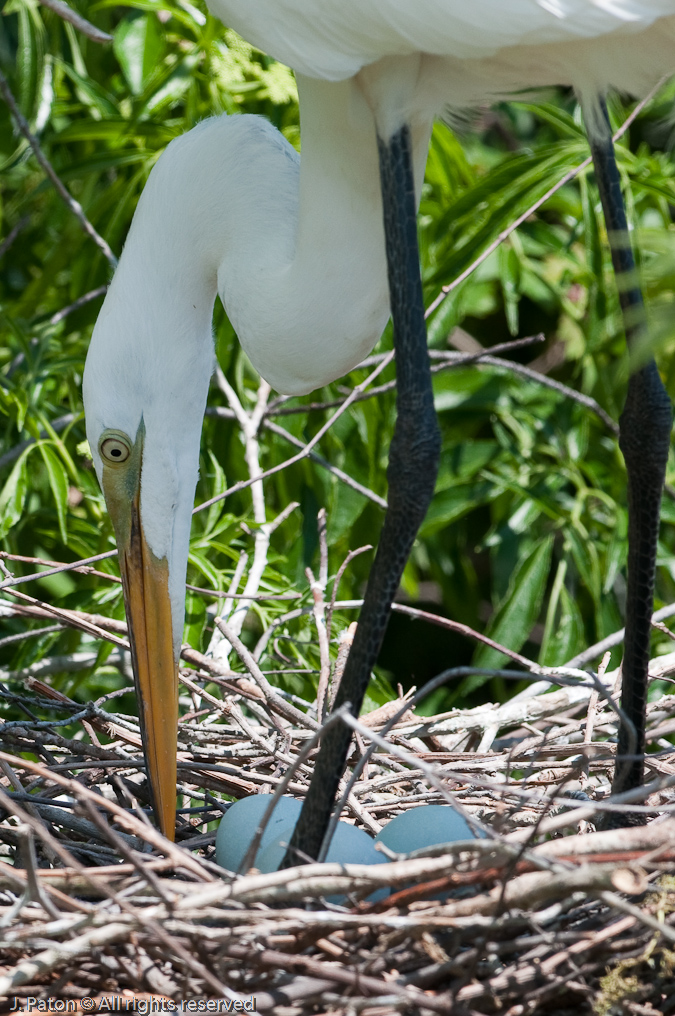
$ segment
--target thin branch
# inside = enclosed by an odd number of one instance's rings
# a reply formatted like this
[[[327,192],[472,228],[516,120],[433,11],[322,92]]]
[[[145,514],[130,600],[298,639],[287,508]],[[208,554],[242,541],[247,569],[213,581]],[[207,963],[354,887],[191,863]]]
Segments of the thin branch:
[[[496,238],[468,268],[447,285],[442,287],[441,292],[426,310],[425,318],[429,317],[447,297],[451,293],[467,279],[508,237],[537,211],[559,190],[574,179],[593,163],[590,155],[576,167],[565,174],[560,180],[504,230]],[[613,136],[613,142],[619,140],[655,95],[667,79],[663,77],[653,88],[636,106]]]
[[[429,355],[433,359],[439,359],[463,365],[470,360],[476,360],[478,364],[485,364],[501,368],[522,376],[538,384],[548,388],[581,405],[596,414],[615,437],[619,435],[619,426],[600,405],[596,400],[525,365],[494,356],[488,353],[477,355],[432,350]]]
[[[216,623],[230,643],[246,668],[254,679],[268,703],[274,702],[277,712],[291,722],[316,730],[319,726],[316,721],[279,697],[262,672],[253,656],[239,638],[236,632],[225,622],[221,618],[216,618]]]
[[[319,411],[341,406],[348,391],[343,398],[318,403],[314,402],[288,407],[283,404],[294,396],[283,396],[271,401],[268,408],[268,415],[280,416]],[[467,357],[466,363],[480,360],[483,355],[507,352],[526,347],[544,341],[543,333],[499,343],[484,352],[468,353],[462,354]],[[369,369],[376,365],[381,363],[387,358],[395,358],[395,352],[388,352],[371,354],[354,367],[353,370]],[[364,401],[382,392],[393,390],[396,383],[394,378],[391,382],[362,393],[356,401]]]
[[[325,593],[327,581],[328,561],[328,551],[326,539],[326,516],[325,509],[319,510],[317,522],[319,535],[320,555],[320,569],[318,582],[309,566],[304,570],[309,583],[313,599],[313,612],[319,645],[320,657],[320,673],[316,699],[317,719],[322,723],[324,716],[324,708],[330,675],[330,654],[325,612]]]
[[[625,634],[625,628],[621,628],[603,639],[584,650],[567,662],[566,666],[573,667],[584,667],[592,661],[623,642]],[[671,603],[656,611],[652,615],[652,624],[659,623],[675,615],[675,603]],[[512,701],[518,701],[539,694],[545,687],[538,682],[517,694]]]
[[[326,613],[327,617],[327,629],[328,639],[330,640],[332,617],[336,602],[338,590],[343,576],[348,566],[354,558],[361,554],[373,549],[372,545],[364,545],[349,552],[341,564],[335,577],[333,584],[330,603]]]
[[[30,596],[17,590],[9,590],[9,594],[28,604],[39,607],[71,627],[78,628],[82,631],[96,638],[111,642],[127,650],[130,649],[128,641],[120,638],[88,620],[81,612],[77,613],[59,608]]]
[[[323,425],[306,445],[303,451],[279,464],[261,473],[256,479],[263,480],[304,459],[338,419],[383,370],[393,359],[393,353],[389,353],[364,381],[357,385],[329,420]],[[222,493],[202,503],[193,510],[193,514],[201,511],[241,490],[251,486],[254,480],[240,481]]]
[[[71,196],[42,150],[38,140],[32,132],[13,95],[4,74],[0,70],[0,92],[12,114],[20,132],[31,148],[37,161],[53,185],[58,194],[77,219],[83,230],[94,242],[104,255],[112,268],[116,267],[117,260],[106,240],[101,237],[86,216],[80,204]]]
[[[64,20],[70,23],[79,31],[88,38],[97,43],[107,43],[112,41],[113,37],[99,29],[84,18],[70,7],[62,0],[39,0],[43,5],[55,13]]]
[[[387,501],[354,479],[338,467],[331,465],[325,458],[313,451],[309,451],[309,458],[353,489],[386,511]],[[305,450],[305,443],[268,418],[263,421],[264,427],[300,449]]]
[[[262,593],[242,595],[240,598],[257,602],[296,600],[302,598],[302,593],[287,592],[275,594],[271,593]],[[219,599],[231,600],[235,598],[235,593],[231,591],[226,592],[221,590],[208,589],[191,585],[192,584],[186,583],[186,589],[208,597]]]
[[[597,415],[614,436],[618,435],[618,425],[600,405],[596,400],[525,365],[493,355],[495,350],[503,347],[512,348],[518,345],[528,345],[540,338],[536,336],[510,343],[501,344],[483,352],[473,353],[465,353],[449,351],[429,350],[430,360],[442,361],[432,364],[430,370],[434,374],[458,367],[487,365],[509,371],[550,389],[582,406]],[[276,415],[290,415],[315,411],[321,411],[343,405],[343,398],[319,403],[304,404],[299,406],[270,409]],[[395,378],[360,394],[358,401],[365,401],[396,389],[397,383]],[[377,362],[381,355],[375,355],[363,363]]]
[[[26,215],[19,220],[0,244],[0,258],[2,258],[12,245],[20,233],[30,222],[30,216]]]
[[[68,316],[98,297],[105,295],[108,289],[108,285],[104,284],[89,291],[78,298],[70,304],[56,312],[47,320],[50,325],[57,324]],[[40,1],[45,3],[45,0]]]
[[[296,501],[287,506],[275,519],[268,522],[264,498],[263,474],[260,462],[259,433],[271,390],[269,384],[265,380],[260,381],[255,408],[249,413],[244,409],[238,396],[227,380],[221,368],[217,366],[216,377],[218,385],[226,396],[242,431],[245,447],[245,458],[249,473],[253,512],[256,528],[253,535],[254,553],[246,584],[234,610],[230,614],[228,600],[224,601],[220,616],[229,615],[228,626],[236,635],[240,633],[253,598],[258,592],[267,563],[271,537],[273,533],[299,505]],[[222,638],[222,629],[216,624],[209,646],[209,655],[226,665],[231,647],[229,642]]]
[[[538,665],[520,654],[500,644],[462,623],[454,621],[448,618],[402,604],[397,603],[392,605],[395,610],[414,619],[422,619],[439,627],[462,634],[501,653],[528,670],[534,670],[538,672]]]
[[[224,620],[228,619],[233,608],[238,587],[245,570],[248,559],[248,554],[241,550],[232,578],[229,584],[228,590],[223,597],[223,602],[216,611],[216,615]],[[215,624],[206,652],[207,657],[214,659],[223,640],[221,632]]]
[[[7,636],[0,638],[0,649],[12,643],[23,641],[29,638],[41,636],[47,634],[52,634],[55,632],[63,630],[61,625],[51,625],[49,626],[30,630]]]
[[[74,571],[85,574],[92,574],[113,582],[121,583],[121,579],[113,575],[98,571],[89,566],[93,563],[110,558],[117,555],[117,551],[105,552],[76,562],[66,563],[56,563],[38,558],[12,554],[4,551],[0,551],[0,559],[5,560],[19,561],[27,563],[43,563],[48,566],[53,565],[42,570],[25,576],[13,577],[0,582],[0,590],[68,571]]]
[[[37,442],[35,438],[30,438],[19,443],[7,452],[0,456],[0,470],[14,461],[22,454],[24,450]],[[50,423],[50,427],[57,433],[59,433],[72,423],[78,417],[73,413],[67,413]],[[39,439],[44,439],[50,436],[46,430],[42,429],[39,433]]]

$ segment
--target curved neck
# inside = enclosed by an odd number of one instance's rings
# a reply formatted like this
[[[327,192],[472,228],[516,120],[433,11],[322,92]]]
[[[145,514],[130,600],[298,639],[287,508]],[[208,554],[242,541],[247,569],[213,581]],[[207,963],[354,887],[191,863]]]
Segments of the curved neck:
[[[216,289],[244,348],[260,374],[283,394],[304,394],[346,373],[368,354],[380,336],[390,314],[376,135],[373,116],[355,78],[340,83],[298,78],[301,98],[302,159],[268,122],[255,116],[225,116],[206,121],[172,143],[155,167],[141,199],[108,301],[114,301],[114,291],[134,292],[154,316],[157,345],[167,334],[208,337]],[[428,130],[423,130],[414,145],[420,187],[428,140]]]
[[[240,340],[258,371],[283,394],[304,394],[344,374],[368,354],[379,338],[390,315],[377,144],[373,115],[356,79],[329,82],[298,76],[301,118],[302,155],[292,194],[280,182],[286,175],[270,162],[266,190],[277,196],[276,204],[250,219],[250,230],[260,229],[256,263],[241,253],[239,240],[219,269],[219,291]],[[427,130],[420,132],[415,151],[420,189],[429,135]]]

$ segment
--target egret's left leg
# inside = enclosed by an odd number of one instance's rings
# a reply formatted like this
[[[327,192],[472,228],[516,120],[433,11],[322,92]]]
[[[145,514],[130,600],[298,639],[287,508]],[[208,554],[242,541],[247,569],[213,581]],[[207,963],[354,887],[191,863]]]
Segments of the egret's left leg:
[[[398,589],[403,569],[433,494],[440,453],[440,434],[435,413],[427,348],[417,240],[416,202],[414,189],[410,131],[405,125],[388,142],[378,141],[386,245],[397,374],[397,418],[389,455],[388,478],[388,507],[355,636],[335,702],[335,709],[348,702],[352,712],[357,716],[384,636],[392,602]],[[306,799],[282,866],[293,866],[302,855],[317,858],[344,769],[352,731],[341,722],[325,730]]]
[[[653,358],[649,358],[642,366],[631,374],[625,406],[620,418],[620,446],[626,463],[628,488],[628,566],[621,706],[633,729],[624,723],[620,724],[615,772],[612,788],[614,794],[642,785],[644,776],[645,716],[652,613],[661,501],[672,426],[672,407]],[[606,223],[629,351],[633,354],[644,335],[646,324],[642,294],[639,286],[606,107],[601,103],[603,133],[593,132],[590,142],[596,177]],[[614,814],[610,825],[634,824],[632,817]]]

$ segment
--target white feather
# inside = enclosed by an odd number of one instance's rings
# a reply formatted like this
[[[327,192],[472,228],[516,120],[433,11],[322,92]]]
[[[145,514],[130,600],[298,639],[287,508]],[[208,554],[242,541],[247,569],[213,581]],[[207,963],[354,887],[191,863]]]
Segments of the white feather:
[[[673,57],[665,54],[659,38],[665,32],[672,46],[675,15],[674,0],[443,0],[304,0],[208,0],[211,11],[258,47],[307,76],[336,80],[356,75],[361,68],[387,56],[401,56],[417,52],[447,58],[448,64],[477,62],[469,75],[479,77],[485,96],[501,89],[504,66],[509,65],[510,88],[524,88],[539,84],[577,84],[580,78],[636,92],[651,71],[644,67],[656,60],[660,69],[654,68],[652,80],[673,67]],[[458,69],[449,66],[445,102],[461,106],[478,98],[474,80],[467,96],[457,84]],[[615,44],[609,36],[630,36],[630,45]],[[596,45],[575,52],[579,40],[592,40]],[[624,58],[612,68],[613,51]],[[546,69],[548,47],[552,59],[551,74]]]
[[[368,353],[379,337],[389,313],[375,125],[385,139],[404,122],[411,124],[418,196],[433,117],[447,105],[459,109],[513,90],[553,84],[573,85],[587,100],[610,86],[641,94],[675,64],[675,0],[373,0],[208,0],[211,9],[246,38],[297,70],[301,97],[302,160],[268,123],[250,116],[211,119],[171,144],[154,169],[137,210],[123,255],[94,332],[84,378],[87,431],[99,474],[98,441],[104,428],[124,430],[133,440],[142,417],[146,429],[140,505],[146,537],[156,556],[169,558],[174,627],[180,627],[192,501],[195,487],[201,425],[213,360],[210,317],[218,290],[242,344],[259,372],[280,392],[301,395],[342,375]]]

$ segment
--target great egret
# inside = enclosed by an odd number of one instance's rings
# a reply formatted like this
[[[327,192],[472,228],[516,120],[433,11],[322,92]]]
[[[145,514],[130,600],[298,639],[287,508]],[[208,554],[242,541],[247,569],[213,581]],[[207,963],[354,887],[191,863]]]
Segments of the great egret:
[[[209,0],[211,10],[250,41],[296,70],[300,94],[302,161],[269,123],[249,115],[211,119],[172,143],[151,173],[93,335],[83,383],[88,436],[117,537],[129,621],[146,757],[159,823],[172,836],[175,810],[177,679],[189,531],[202,419],[213,362],[211,314],[218,291],[241,342],[257,369],[280,393],[300,395],[345,373],[373,347],[391,310],[397,358],[398,416],[389,464],[389,508],[336,707],[347,700],[358,713],[407,555],[433,492],[439,445],[427,359],[415,218],[433,116],[448,105],[459,109],[524,88],[553,84],[574,84],[583,102],[606,211],[625,266],[630,254],[611,142],[601,97],[610,86],[641,94],[675,65],[675,0],[331,0]],[[670,406],[653,363],[632,376],[621,428],[630,489],[630,537],[624,703],[639,732],[634,746],[640,754],[658,512],[670,432]],[[350,730],[335,724],[326,735],[292,844],[314,858],[318,853],[348,749]],[[641,761],[618,767],[618,788],[641,780]],[[622,733],[620,754],[631,744]]]

